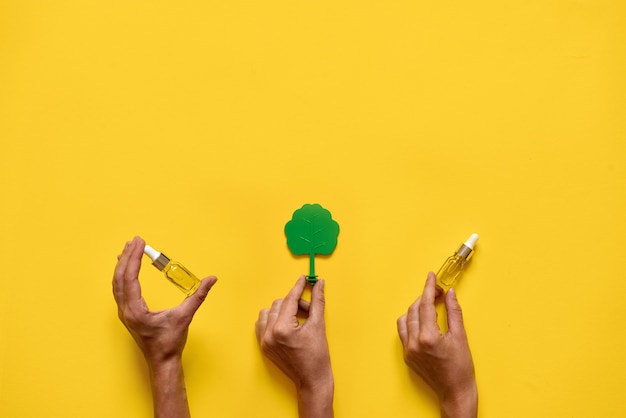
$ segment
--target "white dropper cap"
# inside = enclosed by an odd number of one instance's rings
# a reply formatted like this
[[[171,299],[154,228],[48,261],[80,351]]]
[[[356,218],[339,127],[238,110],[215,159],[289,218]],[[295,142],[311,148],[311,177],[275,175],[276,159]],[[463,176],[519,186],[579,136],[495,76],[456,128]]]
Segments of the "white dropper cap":
[[[469,239],[463,244],[467,247],[473,250],[475,244],[479,237],[479,235],[475,233],[469,237]]]
[[[162,254],[151,247],[152,246],[146,245],[144,249],[144,254],[151,258],[152,261],[156,261],[159,257]]]
[[[169,258],[163,254],[157,251],[148,245],[146,245],[144,249],[144,253],[151,258],[153,262],[152,264],[158,269],[162,271],[170,262]]]

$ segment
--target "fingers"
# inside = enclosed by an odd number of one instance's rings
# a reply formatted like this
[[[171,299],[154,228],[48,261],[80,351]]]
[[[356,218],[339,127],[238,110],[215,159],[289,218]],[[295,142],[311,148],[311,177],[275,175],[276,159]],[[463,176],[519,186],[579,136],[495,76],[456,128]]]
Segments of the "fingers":
[[[409,332],[413,330],[417,333],[419,331],[420,321],[420,307],[422,298],[421,296],[410,306],[406,315],[406,324]]]
[[[304,299],[300,299],[298,302],[298,307],[299,311],[303,312],[308,314],[310,310],[311,303],[308,301]]]
[[[272,329],[277,320],[282,305],[284,300],[282,299],[278,299],[273,302],[271,308],[266,308],[262,309],[259,313],[259,317],[255,325],[255,330],[258,341],[260,345],[267,328]]]
[[[323,323],[324,321],[325,297],[324,293],[325,285],[325,281],[320,279],[312,289],[308,320],[313,323]]]
[[[403,346],[406,347],[408,342],[408,331],[407,320],[407,316],[406,314],[397,319],[397,327],[399,336],[401,340]]]
[[[438,297],[443,290],[436,285],[436,277],[431,271],[427,277],[423,293],[408,309],[406,314],[397,319],[397,325],[399,336],[405,348],[408,343],[410,335],[418,335],[422,330],[421,328],[424,321],[432,321],[436,327],[436,311],[434,305],[435,298]],[[432,323],[430,327],[426,325],[423,327],[432,329]]]
[[[279,316],[284,299],[278,299],[273,302],[271,307],[269,310],[267,317],[267,327],[272,328],[277,321]]]
[[[448,329],[451,334],[464,334],[465,332],[463,320],[462,311],[457,299],[456,294],[453,288],[449,288],[445,301],[447,314]]]
[[[439,328],[436,321],[437,317],[435,306],[435,296],[436,292],[435,288],[436,284],[436,277],[434,273],[430,272],[429,271],[419,306],[419,322],[420,332],[430,332]]]
[[[444,294],[444,290],[437,284],[436,283],[435,290],[435,299],[439,298],[441,296]]]
[[[264,309],[262,309],[259,313],[259,317],[255,324],[255,331],[258,343],[261,344],[261,339],[264,333],[267,326],[269,311],[268,307]]]
[[[129,246],[128,251],[129,252],[128,259],[124,272],[123,282],[124,290],[124,303],[128,305],[131,309],[141,307],[141,288],[138,280],[138,276],[141,265],[141,259],[145,245],[144,240],[139,237],[135,237]]]
[[[296,316],[298,312],[299,301],[304,291],[306,284],[305,276],[300,276],[296,283],[284,299],[281,306],[280,311],[278,315],[281,320],[290,320]]]
[[[180,308],[185,316],[188,316],[190,321],[192,319],[195,313],[205,300],[209,292],[213,286],[217,282],[217,278],[214,276],[210,276],[204,279],[203,279],[199,287],[195,293],[187,298],[181,303]]]
[[[124,277],[124,272],[126,268],[128,262],[130,242],[127,242],[122,252],[118,257],[118,261],[115,268],[113,278],[113,291],[114,297],[118,306],[122,307],[124,300],[124,285],[123,281]]]

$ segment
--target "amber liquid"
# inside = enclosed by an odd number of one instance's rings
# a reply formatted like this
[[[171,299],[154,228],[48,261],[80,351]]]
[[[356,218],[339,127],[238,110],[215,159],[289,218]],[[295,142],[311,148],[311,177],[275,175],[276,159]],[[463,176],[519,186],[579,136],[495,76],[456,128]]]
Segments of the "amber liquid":
[[[188,296],[192,295],[198,288],[200,284],[200,280],[193,275],[192,273],[179,263],[171,261],[163,270],[163,271],[167,278],[169,280],[177,287]]]
[[[455,283],[461,275],[463,271],[463,268],[467,260],[463,257],[457,254],[455,254],[447,259],[439,270],[436,275],[437,279],[437,284],[441,287],[446,291],[455,284]]]

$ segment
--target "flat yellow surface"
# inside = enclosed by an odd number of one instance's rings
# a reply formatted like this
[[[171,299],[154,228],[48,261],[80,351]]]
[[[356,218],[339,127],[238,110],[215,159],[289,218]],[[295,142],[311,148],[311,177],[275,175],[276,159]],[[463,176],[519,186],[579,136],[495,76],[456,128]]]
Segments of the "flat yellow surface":
[[[220,279],[192,324],[184,360],[193,417],[295,417],[294,389],[273,365],[262,358],[253,333],[258,311],[286,293],[308,266],[308,259],[290,256],[282,227],[303,203],[322,203],[342,226],[336,253],[317,262],[317,272],[327,280],[327,324],[336,384],[337,417],[437,417],[434,395],[404,365],[394,322],[420,293],[428,270],[434,270],[474,231],[481,235],[475,257],[458,287],[477,371],[481,417],[617,417],[626,415],[625,253],[626,217],[626,5],[622,0],[450,1],[71,1],[1,0],[0,7],[0,252],[2,279],[0,290],[0,416],[4,418],[47,417],[149,417],[151,408],[146,369],[138,349],[118,319],[111,291],[112,270],[126,240],[137,234],[202,277],[214,273]],[[155,309],[179,304],[183,296],[144,259],[141,281],[148,304]]]

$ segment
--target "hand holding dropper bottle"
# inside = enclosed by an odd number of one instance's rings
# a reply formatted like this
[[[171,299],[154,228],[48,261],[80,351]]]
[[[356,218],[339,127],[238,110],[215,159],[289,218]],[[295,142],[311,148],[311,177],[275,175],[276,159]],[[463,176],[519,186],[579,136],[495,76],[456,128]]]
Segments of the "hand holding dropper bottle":
[[[165,274],[166,278],[188,296],[192,295],[199,287],[201,281],[196,277],[186,268],[181,264],[175,261],[173,261],[163,254],[157,251],[148,245],[146,245],[144,249],[144,254],[151,258],[154,266]]]
[[[437,279],[437,284],[446,291],[455,284],[455,283],[460,277],[466,264],[471,258],[473,254],[473,249],[475,244],[479,237],[477,234],[472,234],[468,240],[463,244],[459,248],[454,254],[447,259],[439,270],[436,275]]]

